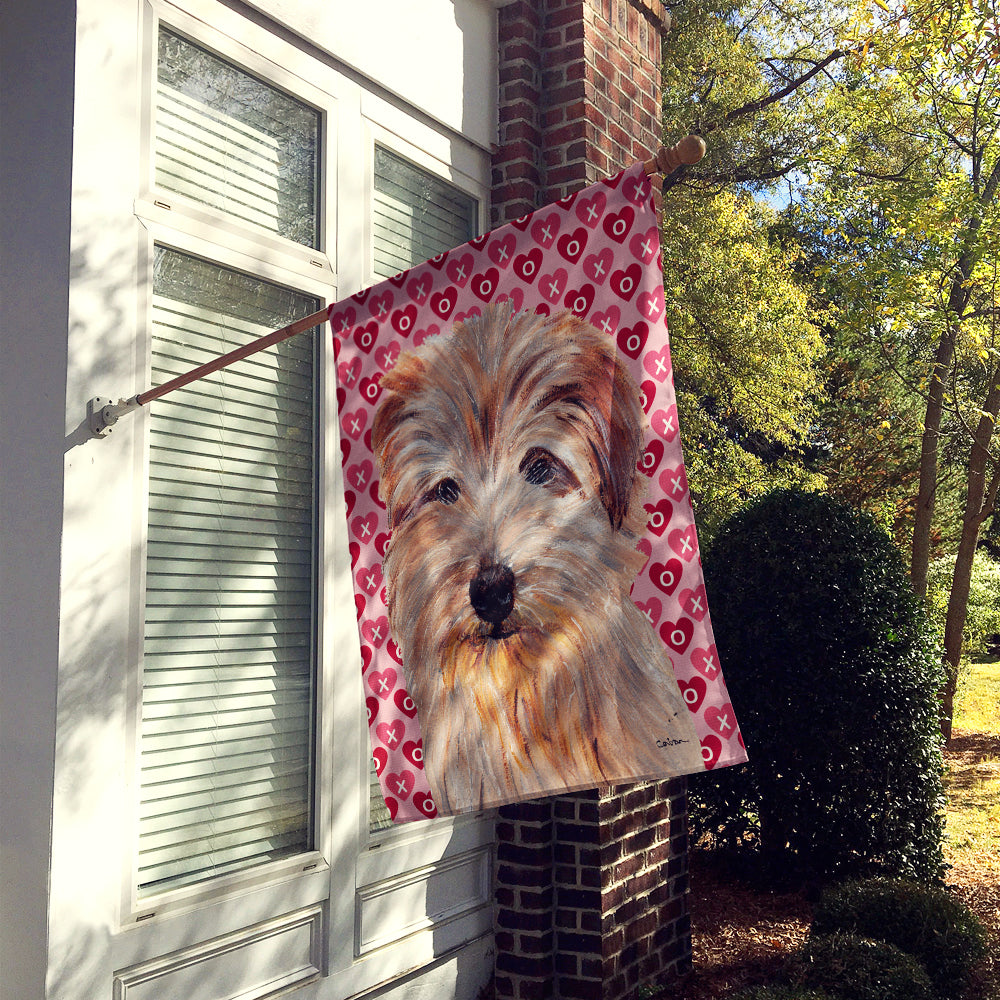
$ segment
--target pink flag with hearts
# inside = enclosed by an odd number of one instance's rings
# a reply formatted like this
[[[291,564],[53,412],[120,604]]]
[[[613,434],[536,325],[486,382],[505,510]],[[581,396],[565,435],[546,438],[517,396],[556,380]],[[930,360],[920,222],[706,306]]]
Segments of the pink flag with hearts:
[[[682,452],[666,322],[658,227],[650,180],[637,165],[331,306],[347,519],[372,753],[387,808],[396,822],[462,812],[607,783],[692,772],[740,763],[747,758],[716,654]]]

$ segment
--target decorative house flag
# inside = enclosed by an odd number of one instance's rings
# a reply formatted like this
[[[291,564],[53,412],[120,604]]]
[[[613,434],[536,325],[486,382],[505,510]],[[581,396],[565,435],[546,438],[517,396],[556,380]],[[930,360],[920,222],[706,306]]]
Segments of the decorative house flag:
[[[387,807],[396,822],[460,812],[607,783],[674,775],[743,762],[747,758],[716,656],[680,442],[664,307],[658,229],[649,179],[640,164],[348,298],[331,308],[352,568],[373,756]]]

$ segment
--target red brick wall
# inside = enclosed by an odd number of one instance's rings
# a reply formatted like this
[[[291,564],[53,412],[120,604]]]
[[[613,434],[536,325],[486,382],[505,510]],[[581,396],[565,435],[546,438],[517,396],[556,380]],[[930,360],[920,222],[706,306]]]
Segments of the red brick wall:
[[[687,820],[685,778],[589,791],[502,808],[498,816],[495,894],[496,996],[513,1000],[621,1000],[645,983],[677,976],[691,966],[690,927],[687,909]],[[659,66],[662,37],[668,19],[660,0],[515,0],[499,9],[499,137],[493,164],[492,225],[502,224],[585,186],[654,152],[661,142]]]
[[[507,222],[597,180],[653,153],[661,141],[659,71],[662,34],[669,20],[661,0],[517,0],[499,9],[499,78],[500,92],[498,148],[493,160],[493,225]]]

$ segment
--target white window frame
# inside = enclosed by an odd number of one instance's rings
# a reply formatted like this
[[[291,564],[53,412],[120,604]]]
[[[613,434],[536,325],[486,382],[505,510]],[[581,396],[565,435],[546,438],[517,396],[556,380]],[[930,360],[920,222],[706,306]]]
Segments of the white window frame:
[[[145,0],[141,41],[143,93],[141,181],[133,212],[143,226],[138,255],[140,341],[135,354],[136,386],[148,386],[154,242],[297,289],[328,304],[372,283],[371,228],[375,142],[469,193],[478,202],[480,230],[488,217],[489,155],[393,99],[372,92],[350,72],[315,58],[232,9],[208,0],[184,0],[183,9],[165,0]],[[159,970],[169,954],[267,922],[277,914],[314,913],[324,941],[316,960],[323,998],[352,995],[423,966],[491,929],[492,812],[458,819],[443,818],[369,833],[368,742],[337,430],[332,416],[319,421],[319,543],[322,554],[318,596],[316,757],[314,801],[315,851],[139,900],[134,865],[138,808],[138,737],[144,596],[149,423],[142,410],[136,413],[132,578],[128,680],[126,801],[131,814],[123,839],[127,847],[112,954],[121,983],[140,982],[148,969]],[[322,111],[319,249],[305,247],[235,222],[179,195],[158,193],[153,183],[151,107],[159,20],[166,26]],[[467,894],[451,907],[412,915],[386,935],[371,932],[372,914],[395,900],[412,900],[430,880],[454,875]],[[336,413],[335,363],[328,329],[320,333],[319,384],[321,413]]]

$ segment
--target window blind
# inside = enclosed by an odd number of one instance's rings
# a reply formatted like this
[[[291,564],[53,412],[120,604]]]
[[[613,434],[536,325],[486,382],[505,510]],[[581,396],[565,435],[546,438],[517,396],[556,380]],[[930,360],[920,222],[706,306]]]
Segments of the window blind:
[[[315,427],[315,331],[310,331],[176,391],[150,407],[148,538],[142,681],[138,879],[140,895],[196,882],[311,848],[314,695]],[[317,301],[299,293],[159,246],[154,253],[152,380],[155,385],[317,309]]]
[[[476,235],[478,208],[476,200],[456,187],[415,166],[386,149],[376,145],[373,211],[373,272],[380,278],[385,279],[466,242]],[[373,761],[370,767],[370,830],[376,831],[391,825],[392,821],[384,802]]]
[[[174,192],[223,212],[240,221],[314,248],[318,245],[317,203],[320,114],[306,105],[161,26],[158,39],[159,48],[154,133],[155,182],[159,189]]]

